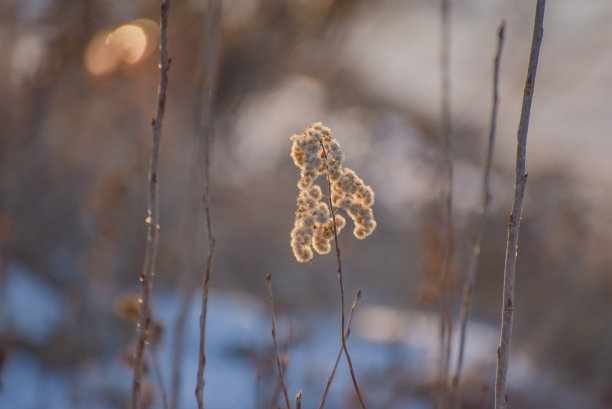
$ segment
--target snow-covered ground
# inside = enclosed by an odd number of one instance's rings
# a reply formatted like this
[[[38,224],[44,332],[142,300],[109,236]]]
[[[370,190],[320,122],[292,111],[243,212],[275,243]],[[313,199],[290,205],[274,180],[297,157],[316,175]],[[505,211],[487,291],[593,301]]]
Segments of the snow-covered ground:
[[[211,292],[207,325],[207,358],[205,400],[210,409],[265,407],[276,379],[272,353],[271,324],[265,302],[243,293],[229,292],[225,293]],[[357,307],[349,345],[355,369],[366,395],[377,401],[393,401],[392,388],[398,374],[409,379],[417,379],[419,384],[428,385],[435,374],[438,324],[436,315],[415,310],[403,310],[365,303]],[[2,370],[2,389],[0,393],[0,408],[15,409],[116,408],[130,396],[131,371],[120,363],[118,356],[99,356],[75,367],[58,369],[38,360],[31,352],[17,348],[10,351]],[[277,312],[279,343],[289,358],[286,372],[291,396],[302,390],[304,407],[313,407],[319,403],[332,365],[340,346],[338,312],[306,311],[295,314]],[[2,315],[2,331],[43,347],[50,336],[62,328],[63,318],[69,315],[56,290],[41,281],[24,268],[14,267],[9,270],[8,278],[0,304]],[[483,323],[470,323],[466,353],[465,378],[492,379],[499,329]],[[199,313],[200,299],[194,298],[188,312],[182,361],[181,408],[193,407],[199,333]],[[558,387],[554,380],[537,371],[524,351],[514,348],[509,379],[511,388],[529,395],[533,385],[537,383],[539,392]],[[352,393],[352,383],[348,368],[342,359],[326,404],[330,408],[342,407]],[[172,334],[179,303],[177,293],[166,292],[156,297],[155,316],[165,326],[167,334]],[[167,335],[159,350],[159,359],[166,385],[169,385],[172,348]],[[431,401],[409,393],[391,407],[401,408],[431,408]],[[268,370],[268,383],[257,379],[256,373],[264,374]],[[158,396],[154,407],[162,407]]]

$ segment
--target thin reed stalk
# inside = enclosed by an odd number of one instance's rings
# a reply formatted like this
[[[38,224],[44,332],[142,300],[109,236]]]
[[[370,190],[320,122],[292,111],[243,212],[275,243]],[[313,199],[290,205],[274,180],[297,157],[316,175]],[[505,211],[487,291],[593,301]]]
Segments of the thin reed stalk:
[[[343,281],[341,259],[340,250],[338,240],[336,220],[334,208],[332,201],[332,197],[330,176],[329,171],[326,172],[328,191],[329,208],[331,213],[331,219],[333,222],[333,233],[338,269],[338,278],[340,290],[341,304],[341,329],[342,347],[346,356],[351,376],[357,396],[361,405],[362,409],[366,409],[366,408],[356,377],[349,352],[346,346],[345,325],[345,302]],[[322,150],[325,165],[326,167],[328,162],[327,153],[322,140],[319,140]]]
[[[498,87],[499,83],[499,69],[504,38],[505,22],[502,21],[498,29],[497,49],[493,65],[492,104],[488,144],[483,169],[481,201],[477,223],[477,234],[475,238],[467,272],[464,282],[462,293],[460,316],[459,342],[456,365],[452,383],[453,402],[456,409],[460,409],[461,405],[459,390],[460,377],[463,365],[467,325],[472,296],[474,289],[482,239],[484,232],[487,213],[491,199],[490,184],[490,178],[494,151],[499,95]]]
[[[440,284],[441,288],[440,295],[440,326],[439,365],[437,406],[441,408],[445,407],[448,396],[448,381],[450,364],[453,316],[452,311],[453,305],[452,282],[453,278],[451,272],[454,256],[453,199],[453,168],[451,154],[451,91],[450,68],[451,26],[450,16],[451,8],[451,0],[442,0],[440,12],[441,19],[440,54],[441,96],[441,129],[442,159],[441,163],[442,175],[442,209],[441,220],[443,221],[444,241],[443,259],[441,265]]]
[[[165,110],[168,77],[171,61],[168,55],[168,16],[170,4],[170,0],[162,0],[161,6],[160,29],[160,56],[161,64],[156,116],[152,122],[152,146],[149,170],[148,199],[147,240],[144,264],[140,277],[141,287],[140,309],[137,327],[138,331],[137,345],[134,357],[134,367],[131,405],[131,409],[140,409],[142,389],[142,378],[144,370],[144,355],[149,336],[151,321],[151,307],[150,303],[157,251],[159,225],[158,204],[158,166],[162,132],[162,128]]]
[[[276,332],[275,317],[274,306],[274,302],[271,285],[271,275],[269,272],[266,277],[266,285],[268,296],[269,306],[272,324],[272,335],[274,347],[275,357],[281,386],[284,396],[287,409],[291,409],[291,405],[290,402],[282,365],[281,360],[280,352],[278,346]]]
[[[157,356],[157,347],[152,347],[148,349],[149,353],[149,357],[151,361],[156,377],[160,394],[162,399],[163,409],[169,409],[168,402],[168,398],[166,392],[165,386],[158,359]]]
[[[328,379],[321,402],[318,409],[323,409],[330,388],[338,366],[341,357],[344,350],[344,346],[341,346],[339,350],[331,373]],[[348,339],[350,335],[350,328],[353,317],[353,314],[356,307],[357,302],[361,297],[361,290],[359,290],[355,296],[347,322],[345,333],[345,339]]]
[[[202,301],[200,319],[200,335],[198,361],[197,381],[195,391],[196,398],[199,409],[204,409],[204,402],[203,398],[205,382],[204,373],[206,362],[205,348],[206,344],[206,325],[209,290],[209,285],[212,269],[216,242],[213,233],[210,208],[210,161],[211,141],[214,127],[213,114],[214,98],[216,91],[217,74],[218,70],[219,27],[221,15],[221,0],[208,0],[207,17],[208,34],[206,47],[205,76],[202,92],[203,104],[202,120],[200,124],[202,137],[204,141],[204,185],[202,199],[204,209],[208,244],[208,251],[204,276],[202,284]]]
[[[540,49],[543,36],[543,23],[546,0],[537,0],[531,49],[525,85],[520,119],[517,134],[516,172],[515,178],[513,208],[508,221],[508,230],[504,276],[502,316],[500,342],[497,352],[497,365],[495,387],[495,409],[508,409],[506,385],[512,330],[514,307],[514,289],[519,232],[525,187],[527,181],[526,164],[526,155],[527,139],[531,106],[535,82]]]

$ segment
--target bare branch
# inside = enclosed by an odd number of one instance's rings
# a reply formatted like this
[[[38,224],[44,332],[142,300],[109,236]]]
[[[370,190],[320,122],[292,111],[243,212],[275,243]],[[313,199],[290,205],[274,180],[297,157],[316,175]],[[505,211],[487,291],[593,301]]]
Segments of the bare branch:
[[[509,353],[511,340],[514,305],[514,287],[519,233],[525,186],[527,181],[526,164],[526,149],[530,112],[535,81],[540,48],[543,35],[543,23],[545,7],[545,0],[537,0],[531,50],[520,118],[517,135],[516,173],[515,177],[514,198],[512,212],[509,217],[505,267],[504,272],[504,282],[502,320],[500,342],[497,354],[497,369],[495,387],[495,409],[507,409],[507,398],[506,385]]]
[[[281,385],[285,399],[287,409],[291,409],[283,368],[281,362],[281,358],[278,346],[276,334],[275,318],[274,307],[274,301],[272,293],[271,282],[271,275],[269,272],[266,277],[266,285],[268,294],[270,314],[271,314],[272,328],[272,335],[274,347],[276,361],[280,379]]]
[[[148,340],[151,321],[151,309],[150,302],[157,250],[159,222],[158,207],[158,166],[162,132],[162,127],[165,109],[168,75],[171,61],[168,55],[168,16],[170,0],[162,0],[160,30],[161,34],[160,45],[160,53],[161,65],[156,116],[152,123],[153,137],[149,171],[148,202],[148,215],[146,219],[148,232],[144,264],[140,279],[142,287],[141,291],[140,308],[138,324],[138,337],[134,360],[134,368],[131,409],[140,409],[142,383],[142,377],[144,369],[144,352]]]
[[[487,151],[484,163],[482,186],[482,192],[479,216],[477,222],[477,234],[475,239],[463,288],[460,315],[460,329],[458,353],[455,371],[452,383],[453,399],[455,408],[459,409],[461,404],[458,390],[459,386],[464,357],[466,331],[472,295],[474,289],[481,243],[484,232],[486,218],[489,204],[491,200],[490,185],[490,177],[494,150],[498,105],[499,68],[504,37],[505,23],[503,20],[498,29],[498,38],[496,55],[494,59],[493,76],[493,86],[492,107]]]
[[[213,132],[213,105],[216,86],[218,60],[219,25],[221,14],[221,0],[208,0],[207,18],[208,38],[206,49],[206,57],[205,78],[201,96],[204,100],[203,116],[201,126],[201,131],[204,141],[204,188],[202,199],[205,215],[208,243],[208,253],[206,263],[206,268],[202,284],[203,293],[200,320],[200,334],[197,382],[195,392],[199,409],[204,409],[203,395],[204,387],[204,373],[206,362],[205,350],[206,332],[206,325],[209,285],[215,248],[215,240],[212,230],[210,211],[210,160],[211,136]]]

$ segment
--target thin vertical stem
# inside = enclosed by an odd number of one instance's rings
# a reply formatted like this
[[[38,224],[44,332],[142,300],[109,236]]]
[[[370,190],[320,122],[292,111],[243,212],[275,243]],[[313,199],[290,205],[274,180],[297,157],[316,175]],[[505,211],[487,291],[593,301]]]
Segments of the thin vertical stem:
[[[274,301],[272,293],[271,282],[271,275],[269,272],[266,277],[266,286],[268,294],[269,306],[271,316],[272,326],[272,335],[275,355],[277,367],[279,373],[279,377],[281,386],[284,396],[287,409],[291,409],[291,407],[282,364],[281,361],[280,351],[279,350],[277,341],[275,320],[274,305]]]
[[[150,358],[157,380],[160,393],[162,399],[163,409],[169,409],[167,396],[158,358],[157,357],[157,347],[152,347],[148,349]]]
[[[204,188],[202,199],[204,208],[208,243],[208,252],[205,272],[202,284],[202,302],[200,320],[200,333],[197,381],[195,392],[198,408],[204,409],[203,395],[205,382],[204,373],[206,362],[205,348],[206,334],[206,323],[209,292],[209,285],[215,248],[215,240],[212,229],[210,210],[210,164],[211,138],[213,131],[213,111],[214,97],[216,90],[217,71],[218,69],[219,25],[221,14],[221,0],[208,0],[207,16],[208,38],[206,48],[206,67],[202,98],[204,98],[204,109],[201,127],[201,131],[204,141]]]
[[[508,221],[508,230],[504,279],[502,320],[500,342],[497,352],[497,366],[495,386],[495,409],[507,409],[507,394],[506,387],[508,363],[512,332],[514,305],[514,289],[519,232],[525,187],[527,179],[526,166],[526,151],[528,130],[531,106],[536,76],[540,48],[543,36],[543,23],[545,7],[545,0],[537,0],[533,35],[527,75],[525,84],[521,114],[517,135],[516,172],[515,178],[513,208]]]
[[[345,302],[343,281],[340,251],[338,240],[335,213],[332,201],[331,184],[329,173],[329,170],[326,174],[327,178],[329,206],[333,223],[333,229],[334,241],[337,259],[338,269],[338,278],[340,290],[341,304],[341,329],[342,347],[344,350],[352,379],[359,401],[363,409],[366,409],[365,403],[361,394],[355,374],[350,355],[346,346],[345,325]],[[325,165],[327,166],[328,160],[326,151],[322,140],[319,141],[322,148]]]
[[[440,68],[441,72],[441,120],[442,168],[442,217],[445,240],[443,258],[441,265],[440,283],[441,287],[440,300],[440,322],[439,383],[440,389],[438,399],[438,407],[445,406],[448,389],[448,383],[451,349],[452,327],[452,279],[451,272],[454,255],[454,235],[452,206],[453,208],[453,168],[451,154],[451,93],[450,70],[450,53],[451,31],[450,13],[451,5],[450,0],[441,0]]]
[[[144,354],[149,335],[151,320],[151,309],[150,302],[157,250],[159,222],[158,207],[158,166],[166,99],[168,76],[171,60],[168,56],[168,14],[171,0],[162,0],[161,7],[160,36],[160,54],[161,64],[156,116],[152,122],[153,137],[149,173],[148,195],[147,240],[144,264],[140,277],[141,287],[140,309],[138,321],[138,333],[137,344],[134,359],[134,366],[131,409],[139,409],[141,403],[142,377],[144,370]]]
[[[498,35],[497,50],[495,55],[493,67],[492,104],[488,144],[483,170],[482,191],[479,215],[477,223],[477,234],[475,239],[463,288],[462,295],[460,315],[460,325],[459,345],[456,366],[452,383],[453,399],[455,408],[460,409],[461,403],[458,389],[459,386],[464,357],[466,331],[472,295],[474,289],[481,243],[484,232],[486,218],[489,204],[491,200],[490,185],[490,177],[494,150],[499,94],[498,88],[499,80],[499,70],[504,37],[505,23],[503,20],[498,29]]]

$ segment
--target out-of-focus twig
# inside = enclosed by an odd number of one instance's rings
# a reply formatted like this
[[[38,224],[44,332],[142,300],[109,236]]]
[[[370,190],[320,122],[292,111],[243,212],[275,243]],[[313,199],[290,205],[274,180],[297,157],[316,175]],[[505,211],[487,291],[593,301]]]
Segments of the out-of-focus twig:
[[[437,406],[441,408],[447,405],[445,403],[448,396],[448,383],[451,351],[452,325],[453,318],[452,309],[453,302],[452,285],[453,278],[451,272],[454,254],[453,202],[453,168],[451,154],[451,93],[450,70],[451,24],[450,18],[451,4],[450,0],[442,0],[440,12],[441,19],[440,56],[441,90],[441,131],[440,139],[442,147],[442,158],[441,162],[442,178],[442,207],[441,220],[443,221],[444,241],[443,259],[441,264],[440,285],[440,334],[438,380],[439,390],[437,396]]]
[[[464,282],[462,294],[460,314],[460,323],[459,344],[457,354],[457,360],[452,382],[452,388],[454,407],[459,409],[461,405],[459,393],[459,386],[464,357],[465,341],[467,324],[472,295],[474,289],[481,243],[484,232],[486,218],[489,204],[491,200],[490,185],[490,177],[494,150],[498,105],[498,100],[499,68],[504,37],[505,23],[503,20],[498,29],[498,36],[497,49],[494,60],[493,74],[492,101],[492,105],[488,143],[488,147],[483,168],[483,174],[481,200],[477,224],[477,234],[474,240],[473,250],[470,259],[466,276]]]
[[[534,27],[528,69],[525,85],[520,119],[517,136],[516,171],[515,178],[513,208],[508,221],[508,230],[504,276],[502,322],[501,329],[500,342],[497,352],[497,366],[495,386],[495,409],[507,409],[507,398],[506,385],[509,353],[511,341],[514,306],[514,288],[520,224],[525,187],[527,179],[526,166],[526,151],[528,130],[531,106],[536,76],[540,48],[543,36],[543,23],[545,7],[545,0],[537,0]]]
[[[342,354],[344,347],[342,344],[339,350],[331,373],[328,379],[320,405],[319,404],[319,409],[323,409],[326,399],[328,393],[330,388]],[[357,302],[361,297],[361,290],[359,290],[356,295],[353,302],[349,315],[346,326],[345,335],[345,339],[348,339],[350,335],[350,328],[353,317],[353,314],[356,307]]]
[[[276,334],[275,316],[274,309],[274,302],[271,285],[271,275],[269,272],[266,277],[266,286],[268,294],[269,306],[271,316],[272,326],[272,335],[277,366],[280,381],[286,404],[287,409],[291,409],[291,407],[288,392],[284,375],[283,366],[282,367],[280,352],[278,346]]]
[[[192,155],[188,178],[192,183],[187,185],[187,189],[181,229],[185,233],[181,267],[180,294],[181,300],[174,333],[172,377],[172,392],[171,409],[176,409],[179,405],[179,386],[181,382],[181,363],[184,331],[188,310],[195,293],[193,278],[194,254],[200,254],[199,225],[194,225],[194,221],[198,219],[200,206],[202,206],[201,196],[193,186],[205,183],[204,190],[208,192],[209,180],[210,156],[212,133],[214,125],[214,118],[212,114],[218,69],[220,4],[213,2],[207,8],[204,42],[202,49],[195,88],[198,92],[194,111],[195,129],[198,135],[193,139]],[[206,267],[210,273],[212,267]],[[207,237],[210,246],[211,240]]]
[[[153,137],[149,173],[148,200],[148,215],[146,219],[148,230],[144,265],[140,277],[142,287],[140,301],[141,303],[138,322],[138,337],[134,360],[134,367],[131,408],[140,409],[142,387],[141,382],[144,369],[144,354],[148,338],[151,321],[151,308],[150,303],[158,240],[158,166],[162,132],[162,127],[165,110],[168,77],[171,61],[168,55],[168,15],[171,0],[162,0],[160,28],[160,54],[161,64],[156,116],[152,123]]]
[[[301,403],[302,395],[302,391],[299,391],[296,395],[296,409],[301,409]]]
[[[208,244],[208,252],[205,271],[202,286],[202,302],[200,320],[200,331],[199,356],[196,388],[195,393],[199,409],[204,409],[203,395],[204,387],[204,373],[206,361],[205,351],[207,310],[209,290],[209,283],[211,275],[213,258],[215,249],[215,239],[212,232],[210,209],[210,176],[211,138],[213,131],[213,105],[217,79],[219,44],[219,29],[221,14],[221,0],[208,0],[207,18],[208,38],[206,49],[206,75],[202,91],[203,105],[203,114],[201,126],[201,131],[204,142],[204,189],[202,197],[205,216]]]
[[[162,399],[163,409],[169,409],[167,396],[162,374],[157,356],[157,348],[152,346],[148,350],[150,359],[154,369],[160,393]]]

